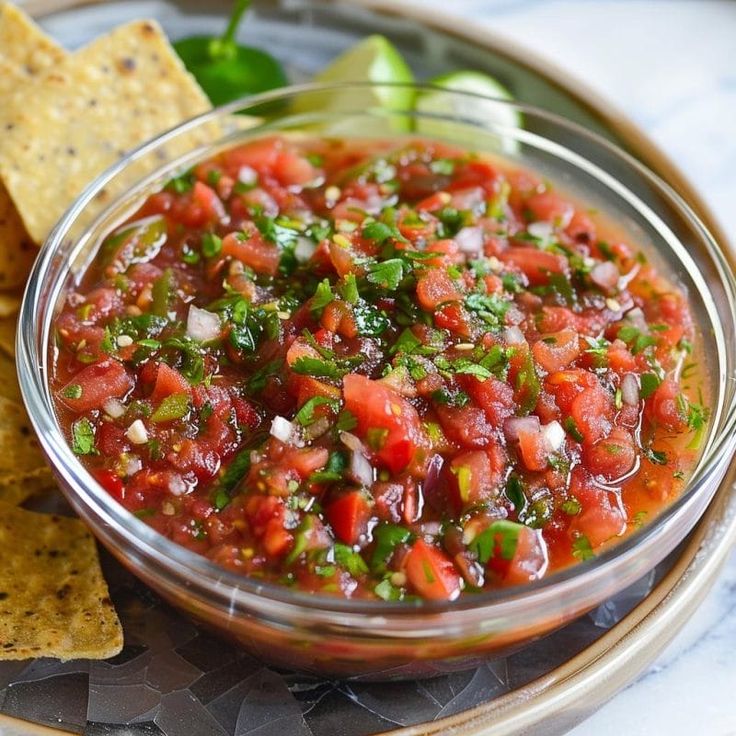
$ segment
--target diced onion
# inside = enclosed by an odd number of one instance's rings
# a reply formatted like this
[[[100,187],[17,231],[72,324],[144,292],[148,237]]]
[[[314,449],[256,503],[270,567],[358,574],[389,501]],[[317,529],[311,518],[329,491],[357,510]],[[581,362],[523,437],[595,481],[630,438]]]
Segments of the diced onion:
[[[508,440],[512,442],[518,441],[520,433],[538,433],[540,430],[540,422],[538,416],[532,415],[524,417],[511,417],[505,420],[504,425],[504,432]]]
[[[132,455],[127,458],[125,468],[125,472],[126,476],[131,476],[141,470],[143,466],[140,458],[136,455]]]
[[[109,398],[103,405],[103,409],[107,415],[114,419],[122,417],[126,411],[125,405],[119,400],[115,398]]]
[[[299,437],[299,430],[297,426],[284,417],[278,415],[273,418],[269,433],[275,438],[286,444],[297,444]]]
[[[466,253],[475,254],[480,253],[483,247],[484,237],[482,228],[477,225],[472,227],[464,227],[458,231],[455,237],[455,241],[462,252]]]
[[[363,452],[364,446],[360,439],[352,433],[345,431],[340,431],[340,437],[341,441],[351,450],[355,452]]]
[[[590,273],[591,281],[605,291],[613,291],[618,285],[620,273],[616,265],[609,261],[603,261],[594,266]]]
[[[554,230],[552,223],[544,221],[537,222],[534,222],[528,225],[527,229],[528,233],[534,237],[544,241],[550,240],[553,236]]]
[[[521,344],[527,341],[521,329],[517,326],[512,326],[508,327],[504,330],[504,338],[507,343],[512,344]]]
[[[565,440],[565,431],[559,422],[554,420],[549,423],[541,427],[541,431],[546,440],[553,452],[557,452],[562,446]]]
[[[190,305],[187,320],[186,334],[193,339],[204,342],[214,340],[220,336],[221,328],[220,316],[215,313]]]
[[[631,373],[626,373],[621,382],[621,397],[624,404],[631,406],[637,406],[639,402],[640,392],[637,377]]]
[[[239,169],[238,174],[238,180],[242,183],[248,185],[254,185],[258,179],[258,175],[255,169],[249,166],[245,165]]]
[[[126,432],[126,437],[134,444],[142,445],[148,442],[148,436],[146,428],[141,419],[136,419],[128,428]]]
[[[638,306],[629,310],[625,315],[626,320],[631,323],[632,326],[643,332],[648,332],[648,327],[644,313]]]
[[[373,468],[368,460],[362,452],[354,451],[351,454],[350,472],[355,481],[364,486],[368,486],[372,485],[374,479]]]
[[[181,476],[172,473],[169,478],[167,486],[170,493],[175,496],[180,496],[186,493],[188,489],[188,485]]]
[[[316,249],[316,244],[310,239],[304,236],[299,236],[296,240],[296,244],[294,250],[294,255],[297,260],[302,263],[308,261],[314,253]]]

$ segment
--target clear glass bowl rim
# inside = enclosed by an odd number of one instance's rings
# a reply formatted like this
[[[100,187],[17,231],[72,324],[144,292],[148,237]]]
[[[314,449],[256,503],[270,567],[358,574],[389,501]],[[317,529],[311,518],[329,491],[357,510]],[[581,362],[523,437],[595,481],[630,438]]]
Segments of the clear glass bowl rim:
[[[59,425],[45,378],[46,353],[42,355],[38,345],[40,297],[49,285],[45,280],[73,222],[101,189],[129,165],[175,137],[208,122],[259,105],[288,99],[299,94],[397,87],[421,92],[441,89],[427,84],[364,83],[307,84],[295,85],[237,100],[192,118],[137,147],[90,183],[65,213],[43,245],[30,276],[21,305],[16,342],[18,375],[24,402],[39,439],[54,468],[75,491],[76,499],[101,521],[112,527],[141,553],[179,579],[183,574],[193,587],[225,596],[232,608],[238,601],[247,605],[249,596],[264,598],[276,605],[350,616],[394,618],[409,615],[467,611],[502,614],[506,604],[534,605],[535,599],[551,592],[564,596],[567,584],[581,585],[630,558],[676,516],[683,512],[711,476],[736,429],[736,391],[721,409],[718,427],[710,434],[708,445],[686,490],[655,519],[593,559],[526,585],[486,591],[449,602],[420,601],[413,603],[356,600],[301,592],[287,587],[263,582],[229,571],[159,534],[112,499],[74,456]],[[731,308],[731,318],[736,320],[736,285],[729,262],[705,225],[680,195],[642,163],[606,139],[573,122],[534,106],[475,93],[441,90],[446,94],[480,102],[486,99],[550,123],[603,148],[631,168],[664,197],[698,233],[719,274]],[[48,305],[40,332],[46,335],[53,316],[53,305]],[[68,264],[57,273],[56,283],[68,275]],[[588,173],[602,170],[576,153],[589,167]],[[407,115],[408,110],[387,111]],[[428,117],[442,119],[442,115],[432,114]],[[557,147],[574,153],[557,142]],[[115,208],[117,199],[107,207]],[[479,126],[476,119],[467,122]],[[634,200],[641,201],[627,189]]]

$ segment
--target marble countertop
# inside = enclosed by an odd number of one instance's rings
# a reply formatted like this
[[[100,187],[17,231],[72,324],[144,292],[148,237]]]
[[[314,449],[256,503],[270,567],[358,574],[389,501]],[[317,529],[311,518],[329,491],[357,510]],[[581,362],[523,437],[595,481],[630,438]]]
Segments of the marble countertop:
[[[736,247],[736,66],[736,3],[726,0],[457,0],[449,6],[441,0],[424,0],[428,4],[487,25],[494,32],[533,49],[603,95],[640,126],[674,160],[700,191]],[[695,615],[655,663],[644,674],[588,720],[571,732],[571,736],[649,736],[653,734],[729,736],[736,733],[736,554],[732,555],[719,581]]]

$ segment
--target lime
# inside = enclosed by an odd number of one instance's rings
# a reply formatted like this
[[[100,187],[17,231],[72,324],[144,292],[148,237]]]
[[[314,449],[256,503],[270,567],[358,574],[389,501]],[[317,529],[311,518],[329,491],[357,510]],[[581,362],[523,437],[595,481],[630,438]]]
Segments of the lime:
[[[378,109],[405,113],[413,110],[414,92],[410,87],[379,86],[351,89],[338,89],[321,92],[306,93],[297,99],[295,107],[296,112],[328,111],[334,114],[335,120],[329,125],[332,132],[349,132],[353,134],[380,135],[382,127],[395,132],[410,129],[409,116],[403,115],[386,117],[386,126],[377,125],[377,120],[359,116],[362,111]],[[360,82],[404,84],[411,85],[414,80],[412,72],[400,53],[390,41],[381,35],[372,35],[365,38],[341,54],[313,78],[316,83],[341,83]]]
[[[416,112],[450,118],[442,120],[428,117],[420,118],[416,121],[416,131],[424,135],[442,138],[457,139],[459,135],[476,137],[478,133],[476,128],[472,133],[465,128],[464,135],[462,131],[463,123],[477,123],[487,128],[497,125],[514,129],[522,127],[523,117],[515,108],[497,100],[508,101],[514,100],[511,94],[500,82],[485,74],[475,71],[458,71],[440,76],[430,81],[432,85],[452,91],[475,93],[488,99],[453,94],[439,89],[422,91],[415,97]],[[518,150],[518,142],[514,139],[502,137],[489,131],[488,135],[483,137],[495,148],[500,148],[507,153]]]

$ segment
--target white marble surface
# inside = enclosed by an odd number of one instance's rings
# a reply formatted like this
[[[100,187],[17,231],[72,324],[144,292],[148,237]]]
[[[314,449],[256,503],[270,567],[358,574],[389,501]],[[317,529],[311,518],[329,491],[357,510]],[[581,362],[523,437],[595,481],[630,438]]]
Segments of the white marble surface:
[[[646,131],[672,157],[701,192],[736,246],[736,2],[727,0],[456,0],[450,5],[444,0],[428,0],[427,4],[486,24],[489,28],[542,54],[609,99]],[[640,736],[704,734],[708,736],[736,735],[736,554],[732,555],[719,581],[695,616],[647,672],[573,732],[570,736]]]

